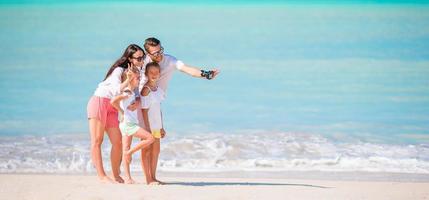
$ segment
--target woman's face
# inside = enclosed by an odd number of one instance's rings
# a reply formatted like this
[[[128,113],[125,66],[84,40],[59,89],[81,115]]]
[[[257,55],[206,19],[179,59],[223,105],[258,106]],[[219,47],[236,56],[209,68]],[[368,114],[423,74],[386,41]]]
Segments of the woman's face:
[[[155,82],[159,79],[160,75],[160,71],[159,68],[155,67],[150,67],[146,73],[149,81],[154,82]]]
[[[144,58],[144,54],[143,52],[139,50],[140,51],[135,52],[130,58],[128,58],[130,63],[132,63],[130,64],[136,67],[141,67],[143,66]]]

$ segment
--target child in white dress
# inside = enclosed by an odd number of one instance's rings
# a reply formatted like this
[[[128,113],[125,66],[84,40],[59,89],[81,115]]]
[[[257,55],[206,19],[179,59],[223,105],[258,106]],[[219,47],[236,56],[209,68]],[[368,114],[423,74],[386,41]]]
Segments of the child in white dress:
[[[148,147],[154,142],[154,138],[149,132],[142,128],[138,124],[138,120],[137,113],[139,110],[140,105],[140,101],[136,100],[136,96],[133,91],[138,88],[140,77],[136,75],[130,82],[127,88],[119,95],[115,97],[111,100],[111,104],[122,114],[122,118],[119,125],[122,135],[123,157],[123,163],[125,174],[125,183],[130,184],[136,183],[131,177],[130,170],[130,166],[132,155],[135,152]],[[139,143],[132,148],[130,148],[132,141],[133,136],[142,139]]]
[[[156,171],[160,149],[160,138],[162,138],[166,135],[163,125],[161,109],[161,102],[165,99],[165,94],[163,90],[159,87],[157,83],[159,79],[160,75],[160,68],[159,64],[155,62],[151,62],[146,65],[145,74],[147,79],[146,83],[142,89],[141,94],[141,106],[143,114],[143,118],[146,130],[152,133],[152,135],[155,139],[154,143],[147,149],[149,150],[143,152],[143,158],[147,158],[143,163],[144,166],[146,179],[148,184],[161,184],[161,182],[156,179]]]

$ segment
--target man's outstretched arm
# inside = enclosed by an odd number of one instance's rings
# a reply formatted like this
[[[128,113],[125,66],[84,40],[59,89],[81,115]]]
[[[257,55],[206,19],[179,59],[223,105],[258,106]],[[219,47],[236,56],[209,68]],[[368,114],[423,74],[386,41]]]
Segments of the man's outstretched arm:
[[[185,73],[194,77],[202,78],[206,78],[208,77],[204,75],[207,73],[210,73],[210,71],[212,71],[212,75],[210,75],[210,79],[213,79],[221,72],[217,69],[215,69],[207,71],[201,69],[196,67],[190,66],[185,64],[181,66],[179,70]],[[205,71],[206,73],[204,73]]]

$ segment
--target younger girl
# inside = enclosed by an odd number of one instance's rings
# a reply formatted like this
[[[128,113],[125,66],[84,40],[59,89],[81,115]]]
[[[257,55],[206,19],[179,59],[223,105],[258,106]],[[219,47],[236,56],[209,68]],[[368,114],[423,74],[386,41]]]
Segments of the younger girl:
[[[138,126],[138,121],[137,112],[140,105],[140,101],[137,101],[134,91],[139,85],[140,78],[137,74],[137,76],[133,77],[128,86],[121,94],[115,97],[111,100],[111,104],[122,114],[123,118],[122,118],[119,126],[122,134],[123,158],[123,165],[125,173],[125,183],[132,184],[136,182],[131,178],[130,169],[130,164],[133,153],[139,150],[143,149],[147,147],[154,142],[154,137],[148,132],[142,128]],[[136,137],[142,139],[137,145],[130,149],[132,141],[132,137]],[[132,73],[138,74],[139,70],[136,68],[131,68],[127,69],[134,72]]]
[[[146,179],[148,184],[161,184],[161,182],[156,179],[156,171],[159,153],[160,153],[160,138],[164,137],[166,133],[163,127],[161,109],[161,103],[164,99],[165,94],[163,90],[159,86],[158,88],[157,82],[160,76],[160,65],[155,62],[151,62],[146,65],[145,74],[147,79],[146,83],[142,89],[141,94],[141,105],[144,123],[147,130],[151,132],[155,140],[148,150],[142,152],[143,164],[144,166]]]

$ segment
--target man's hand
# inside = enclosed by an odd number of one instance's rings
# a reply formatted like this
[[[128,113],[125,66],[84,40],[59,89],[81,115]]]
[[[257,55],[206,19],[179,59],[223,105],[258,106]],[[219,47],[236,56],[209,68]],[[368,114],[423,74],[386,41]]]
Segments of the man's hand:
[[[194,77],[203,78],[208,78],[202,75],[202,71],[204,71],[209,72],[199,67],[195,67],[191,66],[184,64],[186,65],[181,66],[180,71],[181,71]],[[214,73],[211,75],[211,79],[215,78],[220,72],[220,70],[218,69],[212,69],[214,70],[210,70]]]
[[[214,79],[220,72],[220,70],[218,69],[213,69],[212,72],[213,70],[213,75],[212,79]]]

